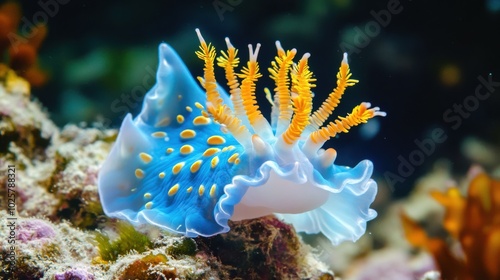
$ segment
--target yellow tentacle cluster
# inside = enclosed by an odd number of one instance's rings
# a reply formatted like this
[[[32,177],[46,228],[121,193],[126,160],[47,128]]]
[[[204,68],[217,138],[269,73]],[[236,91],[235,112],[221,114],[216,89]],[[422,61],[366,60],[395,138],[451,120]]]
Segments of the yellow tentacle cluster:
[[[255,96],[256,82],[262,75],[259,71],[259,66],[256,60],[260,46],[258,43],[254,53],[252,45],[249,45],[250,54],[250,58],[246,66],[242,69],[242,73],[238,74],[237,73],[238,77],[243,79],[241,86],[241,97],[243,101],[243,105],[251,125],[254,126],[260,121],[264,119],[261,113]]]
[[[200,42],[200,50],[196,52],[197,56],[204,61],[204,77],[199,79],[207,94],[207,111],[215,121],[225,126],[241,144],[248,147],[252,145],[250,140],[253,133],[259,135],[266,139],[273,137],[279,137],[276,145],[287,144],[288,148],[307,136],[306,146],[308,150],[313,151],[322,145],[325,141],[341,132],[347,132],[352,127],[366,122],[376,116],[385,116],[384,112],[379,111],[378,107],[370,108],[370,103],[362,103],[356,107],[345,117],[340,117],[324,126],[322,126],[338,105],[347,87],[355,85],[359,80],[352,79],[346,53],[337,74],[337,85],[320,107],[312,114],[312,89],[316,80],[309,68],[308,63],[309,53],[305,53],[296,65],[293,60],[297,52],[295,49],[285,51],[277,41],[277,54],[269,69],[271,79],[275,81],[274,96],[274,102],[270,96],[270,92],[266,91],[266,96],[277,111],[277,126],[274,133],[267,120],[263,117],[256,99],[256,82],[261,76],[257,60],[260,44],[257,44],[255,50],[249,45],[249,60],[239,74],[235,70],[239,63],[238,52],[226,37],[227,51],[223,51],[217,59],[217,64],[224,69],[227,82],[230,90],[234,111],[224,103],[217,90],[214,71],[215,49],[211,44],[206,44],[198,29],[197,31]],[[244,123],[249,123],[251,127],[247,127]]]
[[[326,142],[329,138],[334,137],[341,132],[347,133],[351,127],[356,126],[362,123],[366,123],[370,119],[377,115],[385,115],[378,111],[380,109],[377,107],[370,109],[370,103],[364,102],[352,109],[351,115],[350,113],[345,117],[340,117],[336,120],[331,122],[326,126],[320,129],[315,131],[310,134],[310,139],[315,143]]]
[[[230,88],[230,93],[235,95],[235,92],[239,91],[239,82],[237,79],[235,69],[239,63],[239,58],[237,57],[238,51],[234,46],[230,43],[229,38],[226,38],[227,47],[228,47],[227,51],[221,51],[221,56],[217,57],[217,65],[224,68],[228,87]]]
[[[353,79],[349,79],[352,75],[347,61],[347,57],[345,56],[342,62],[338,72],[336,76],[337,80],[337,85],[335,89],[331,92],[326,100],[322,104],[319,109],[315,111],[311,117],[311,125],[316,129],[322,126],[327,119],[338,105],[343,94],[348,86],[352,86],[360,81]]]
[[[242,135],[246,137],[250,136],[248,129],[244,126],[239,118],[234,115],[231,110],[228,106],[224,104],[225,105],[219,106],[217,110],[214,110],[213,115],[214,119],[220,123],[225,125],[228,130],[237,138],[238,135]]]
[[[309,120],[312,109],[312,95],[311,88],[316,86],[312,83],[317,80],[312,77],[313,73],[309,70],[308,61],[309,54],[307,52],[302,58],[297,65],[295,65],[291,75],[292,77],[292,94],[296,94],[292,99],[294,115],[288,127],[282,137],[287,144],[294,144],[300,137],[305,128],[309,124]]]
[[[218,92],[216,82],[214,71],[215,49],[211,44],[207,45],[198,29],[196,29],[200,43],[200,51],[195,52],[199,59],[204,60],[204,79],[199,79],[207,94],[207,110],[215,121],[226,126],[226,127],[243,146],[248,142],[247,138],[251,137],[249,130],[242,124],[240,119],[234,115],[232,111],[223,101]],[[237,55],[237,51],[228,40],[226,40],[228,48],[227,52],[222,52],[222,56],[217,58],[218,66],[225,68],[227,83],[231,90],[231,94],[239,95],[240,91],[237,75],[234,71],[239,62]],[[241,104],[241,98],[239,98]]]
[[[195,52],[198,57],[205,62],[204,69],[204,74],[202,86],[205,88],[207,95],[207,100],[212,106],[217,107],[222,104],[222,100],[217,90],[216,80],[214,70],[214,63],[216,54],[215,49],[211,44],[207,45],[200,32],[198,28],[196,31],[200,41],[200,50]]]
[[[293,113],[292,109],[291,98],[289,90],[290,83],[289,72],[293,63],[293,59],[296,54],[296,50],[294,49],[285,52],[277,40],[276,45],[279,54],[275,57],[275,61],[270,64],[273,66],[267,69],[270,73],[270,78],[274,80],[276,85],[275,90],[275,98],[277,98],[279,106],[279,114],[278,119],[282,122],[288,123],[291,118]],[[278,128],[278,132],[280,132],[281,128]]]
[[[246,118],[246,114],[245,109],[243,105],[243,101],[241,97],[240,83],[239,83],[235,69],[239,65],[238,50],[231,44],[230,39],[226,37],[225,41],[227,46],[227,51],[221,51],[221,56],[217,57],[217,65],[224,68],[228,87],[230,88],[229,92],[230,92],[234,110],[234,114],[239,118]],[[225,113],[228,110],[224,110]]]

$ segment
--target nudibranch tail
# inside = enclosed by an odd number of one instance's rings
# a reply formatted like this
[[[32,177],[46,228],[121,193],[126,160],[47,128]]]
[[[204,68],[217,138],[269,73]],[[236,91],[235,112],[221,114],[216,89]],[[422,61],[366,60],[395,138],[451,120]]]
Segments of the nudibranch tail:
[[[272,105],[271,125],[262,114],[257,101],[257,82],[262,77],[257,60],[261,45],[249,46],[249,58],[241,70],[237,70],[239,64],[238,51],[226,37],[227,50],[218,55],[213,45],[205,41],[200,31],[195,29],[201,45],[195,53],[203,62],[203,76],[198,78],[199,86],[182,61],[170,46],[162,43],[159,48],[160,59],[155,86],[146,94],[141,112],[133,120],[130,114],[125,117],[115,144],[99,173],[99,192],[104,211],[107,215],[128,220],[136,225],[150,223],[172,232],[191,236],[209,236],[229,231],[228,220],[248,219],[275,213],[295,226],[297,230],[311,233],[322,232],[335,244],[345,240],[357,240],[366,229],[366,222],[377,215],[370,207],[377,190],[376,184],[371,178],[373,167],[370,161],[364,160],[353,168],[334,165],[337,153],[333,148],[322,150],[322,145],[337,134],[385,113],[365,101],[354,108],[350,114],[324,125],[338,104],[345,90],[359,81],[352,79],[345,53],[337,77],[337,85],[322,105],[313,113],[313,90],[316,81],[308,63],[311,54],[306,53],[296,62],[297,49],[286,50],[276,41],[277,54],[268,71],[275,84],[272,94],[269,89],[264,89],[265,96]],[[229,94],[216,82],[215,64],[224,69]]]

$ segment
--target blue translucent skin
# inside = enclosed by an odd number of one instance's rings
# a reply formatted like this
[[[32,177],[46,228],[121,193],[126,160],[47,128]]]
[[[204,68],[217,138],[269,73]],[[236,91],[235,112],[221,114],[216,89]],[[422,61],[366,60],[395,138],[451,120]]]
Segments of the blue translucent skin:
[[[254,149],[246,150],[223,127],[212,120],[209,125],[195,126],[192,119],[201,115],[201,110],[194,106],[195,101],[205,105],[206,99],[205,93],[198,85],[174,50],[166,44],[160,44],[159,49],[159,65],[157,75],[157,84],[146,94],[141,113],[134,120],[129,113],[122,123],[118,137],[108,157],[101,168],[98,182],[99,192],[104,212],[109,216],[127,220],[136,225],[150,223],[173,232],[192,237],[199,236],[209,236],[229,231],[228,221],[233,215],[235,207],[243,201],[260,209],[270,209],[286,221],[292,223],[298,231],[309,233],[323,232],[335,245],[344,240],[356,240],[365,232],[366,222],[376,216],[376,212],[369,208],[376,195],[376,183],[370,178],[373,166],[369,160],[363,161],[353,168],[330,165],[323,168],[318,157],[308,158],[298,146],[285,152],[275,146],[277,138],[265,139],[272,149],[264,155],[255,153]],[[267,191],[271,172],[280,180],[279,187],[286,187],[288,183],[302,184],[313,189],[295,197],[281,190]],[[214,156],[204,157],[203,152],[210,147],[226,147],[231,145],[235,147],[232,151],[217,153],[220,163],[212,169],[210,161]],[[207,138],[213,135],[223,136],[226,141],[223,145],[207,145]],[[181,139],[178,134],[185,129],[196,130],[196,137],[189,139]],[[187,155],[180,155],[179,148],[186,144],[192,145],[195,151]],[[200,159],[204,162],[196,173],[189,172],[190,164]],[[172,175],[172,167],[179,162],[186,162],[180,174]],[[240,164],[228,163],[228,158],[235,153],[239,153]],[[147,164],[139,158],[140,153],[148,153],[153,159]],[[318,191],[309,204],[301,209],[300,203],[308,201],[307,193],[313,194]],[[167,191],[175,184],[180,184],[177,193],[170,196]],[[219,88],[225,104],[232,105],[226,92]],[[166,132],[166,137],[151,137],[153,132]],[[144,171],[144,177],[138,178],[134,172],[138,168]],[[217,187],[214,194],[209,196],[209,190],[214,183]],[[200,184],[206,188],[202,196],[198,194]],[[177,114],[185,118],[181,124],[176,121]],[[160,124],[166,118],[172,119],[169,125]],[[166,148],[173,148],[175,152],[167,153]],[[165,173],[164,179],[157,176],[161,172]],[[152,202],[152,206],[147,209],[146,202]],[[192,107],[192,112],[186,111],[186,106]],[[249,189],[258,190],[250,195]],[[191,185],[193,189],[189,194],[187,190]],[[321,201],[317,206],[315,201]]]

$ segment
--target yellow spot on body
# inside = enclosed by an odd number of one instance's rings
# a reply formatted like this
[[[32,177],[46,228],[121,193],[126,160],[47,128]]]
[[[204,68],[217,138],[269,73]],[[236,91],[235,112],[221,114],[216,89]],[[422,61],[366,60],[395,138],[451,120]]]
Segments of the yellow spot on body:
[[[218,148],[208,148],[208,150],[207,148],[203,154],[204,157],[208,157],[211,156],[220,151],[220,149]]]
[[[175,195],[177,192],[179,188],[179,184],[174,184],[176,185],[172,186],[168,192],[168,195],[171,196]]]
[[[219,160],[218,156],[214,156],[216,157],[212,158],[211,163],[211,167],[212,169],[216,167],[219,162]]]
[[[237,158],[238,158],[239,154],[237,153],[236,153],[232,155],[228,158],[227,162],[228,160],[228,163],[234,163]]]
[[[192,108],[189,106],[187,106],[185,107],[186,111],[191,112],[192,112]]]
[[[169,125],[171,121],[170,117],[166,117],[158,121],[155,125],[155,127],[160,127],[167,126]]]
[[[203,185],[199,185],[201,186],[199,187],[198,192],[199,196],[202,196],[204,194],[205,188]]]
[[[145,204],[145,208],[147,209],[151,209],[153,205],[153,202],[148,202]]]
[[[216,188],[216,184],[213,184],[210,189],[210,193],[209,191],[211,197],[214,197],[215,195]]]
[[[193,146],[189,145],[184,145],[180,148],[180,152],[182,155],[186,155],[192,153],[194,150]]]
[[[135,171],[135,175],[138,179],[142,179],[144,176],[144,171],[141,169],[136,169]]]
[[[142,153],[139,154],[140,159],[146,164],[148,164],[153,159],[151,155],[142,152]]]
[[[151,199],[152,196],[151,193],[145,193],[144,196],[145,199]]]
[[[201,115],[207,118],[209,118],[209,114],[205,111],[200,112],[203,114]]]
[[[173,152],[175,150],[172,148],[167,148],[166,153],[169,154]]]
[[[203,161],[202,160],[198,160],[196,161],[191,165],[190,169],[191,173],[196,173],[200,168]]]
[[[233,145],[231,145],[227,147],[229,152],[230,151],[231,151],[235,149],[235,146]]]
[[[193,188],[191,185],[188,189],[187,187],[187,191],[186,189],[187,193],[191,193],[193,189]]]
[[[137,190],[137,189],[138,188],[134,188],[129,191],[134,192]]]
[[[190,129],[185,129],[187,130],[183,130],[180,134],[180,137],[183,139],[190,139],[195,137],[196,136],[196,132],[195,131]]]
[[[157,138],[163,138],[167,136],[167,134],[166,133],[161,131],[156,131],[158,132],[153,132],[151,135],[152,137]]]
[[[198,102],[195,102],[195,106],[199,109],[202,110],[200,109],[204,109],[204,106]]]
[[[160,172],[158,175],[159,178],[162,179],[165,177],[165,173],[164,172]]]
[[[240,159],[238,158],[237,158],[234,163],[235,165],[236,163],[236,165],[240,163]]]
[[[202,116],[196,116],[198,117],[194,118],[193,123],[195,125],[206,125],[210,124],[210,119],[206,117]]]
[[[226,141],[222,136],[216,135],[212,135],[214,136],[210,136],[207,140],[207,144],[212,145],[221,145],[225,143]]]
[[[181,124],[184,122],[184,116],[180,115],[179,116],[178,114],[176,118],[178,123]]]
[[[185,163],[183,162],[181,162],[176,164],[172,167],[172,171],[173,175],[177,175],[181,170],[184,167]]]
[[[228,149],[229,148],[225,147],[222,149],[222,152],[226,152]]]

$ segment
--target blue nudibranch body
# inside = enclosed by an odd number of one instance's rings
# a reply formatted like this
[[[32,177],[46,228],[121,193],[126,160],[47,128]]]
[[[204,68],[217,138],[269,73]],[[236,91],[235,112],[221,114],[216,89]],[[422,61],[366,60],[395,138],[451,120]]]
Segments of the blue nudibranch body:
[[[135,225],[149,223],[190,237],[215,235],[229,230],[228,221],[254,218],[274,213],[300,231],[311,233],[321,232],[335,244],[345,240],[356,240],[365,232],[366,222],[376,217],[376,212],[369,208],[376,195],[377,187],[371,176],[373,167],[371,161],[363,160],[353,168],[335,165],[336,150],[330,148],[324,151],[321,146],[332,137],[375,116],[385,116],[377,107],[371,108],[369,103],[362,103],[349,114],[322,126],[337,105],[346,88],[359,81],[352,79],[345,53],[337,77],[337,86],[318,110],[312,111],[312,90],[315,80],[308,66],[308,53],[295,63],[296,49],[285,51],[277,41],[277,56],[269,68],[270,76],[275,82],[274,95],[265,89],[267,99],[272,103],[271,124],[261,115],[256,99],[256,81],[261,77],[257,57],[260,47],[249,45],[249,61],[238,74],[235,69],[239,62],[237,51],[226,37],[227,49],[217,59],[214,47],[206,43],[197,29],[201,45],[196,54],[204,63],[204,76],[198,78],[199,86],[174,50],[167,44],[159,45],[159,63],[156,85],[146,94],[142,110],[136,118],[128,114],[122,123],[117,140],[100,171],[98,183],[100,196],[104,212],[109,216],[128,220]],[[217,84],[214,73],[215,63],[224,69],[229,91],[229,95]]]

